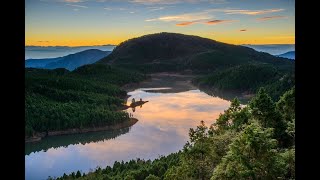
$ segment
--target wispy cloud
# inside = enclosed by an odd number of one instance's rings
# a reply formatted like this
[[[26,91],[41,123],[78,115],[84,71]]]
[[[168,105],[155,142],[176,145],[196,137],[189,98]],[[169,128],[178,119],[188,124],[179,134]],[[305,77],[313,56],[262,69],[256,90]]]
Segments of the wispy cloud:
[[[197,21],[189,21],[178,23],[177,22],[176,26],[187,26],[197,23],[199,23],[207,25],[214,25],[222,23],[231,22],[235,20],[208,20],[210,21],[206,20],[199,20]]]
[[[157,21],[172,22],[170,21],[182,22],[197,21],[209,19],[214,17],[206,12],[201,12],[199,13],[191,13],[175,15],[168,16],[164,16],[157,18],[144,20],[147,21]]]
[[[104,7],[103,9],[110,11],[113,10],[117,10],[122,11],[129,10],[126,8],[116,8]]]
[[[243,32],[247,31],[247,29],[241,29],[238,31]]]
[[[191,22],[187,22],[177,23],[176,26],[188,26],[193,24],[197,22],[195,21],[189,21]]]
[[[165,9],[167,7],[146,7],[150,10],[148,11],[157,11]]]
[[[236,14],[253,15],[258,15],[270,13],[283,11],[285,9],[272,9],[256,10],[252,10],[236,9],[227,9],[222,11],[226,13],[227,14]]]
[[[228,1],[224,0],[131,0],[130,2],[134,3],[138,3],[147,5],[154,4],[169,4],[186,3],[218,3],[218,4],[222,3],[226,3]]]
[[[71,3],[76,3],[83,2],[83,0],[64,0],[64,2]]]
[[[129,1],[133,3],[138,3],[147,5],[154,4],[175,4],[181,2],[181,0],[131,0],[133,1]]]
[[[66,4],[66,5],[75,7],[80,8],[87,8],[89,7],[81,5],[73,4]]]
[[[235,20],[212,20],[204,22],[204,24],[210,25],[214,25],[218,24],[223,23],[234,21]]]
[[[213,18],[212,12],[223,12],[226,14],[232,15],[235,14],[254,15],[258,15],[270,13],[283,11],[285,9],[269,9],[255,10],[235,9],[208,9],[200,12],[192,13],[181,14],[177,15],[163,16],[157,18],[149,19],[144,20],[147,21],[163,21],[168,22],[172,21],[183,22],[190,22],[202,20],[211,19]],[[217,22],[212,22],[212,24],[215,24]]]
[[[258,18],[255,20],[262,21],[263,21],[275,19],[287,18],[287,16],[269,16],[265,17]]]

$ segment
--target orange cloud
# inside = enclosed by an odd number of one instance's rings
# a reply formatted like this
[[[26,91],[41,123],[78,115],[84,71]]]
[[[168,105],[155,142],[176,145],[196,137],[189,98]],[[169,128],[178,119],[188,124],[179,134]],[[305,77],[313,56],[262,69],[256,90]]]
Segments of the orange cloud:
[[[193,21],[189,22],[184,22],[176,24],[176,26],[186,26],[191,25],[197,22],[191,22]]]
[[[238,31],[243,32],[247,31],[247,29],[241,29]]]
[[[213,25],[221,23],[230,22],[234,20],[216,20],[206,21],[202,21],[198,20],[200,21],[188,21],[176,24],[176,26],[186,26],[191,25],[196,23],[200,23],[200,22],[207,25]]]
[[[203,22],[208,25],[213,25],[221,23],[230,22],[234,20],[210,20],[212,21]]]
[[[258,18],[255,20],[262,21],[270,20],[274,19],[287,18],[286,16],[270,16],[266,17]]]

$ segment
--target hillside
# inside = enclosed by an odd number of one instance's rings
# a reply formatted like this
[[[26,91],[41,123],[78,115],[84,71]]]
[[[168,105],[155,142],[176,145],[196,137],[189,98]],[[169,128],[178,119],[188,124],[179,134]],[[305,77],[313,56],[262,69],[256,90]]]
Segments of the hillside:
[[[294,61],[295,57],[295,51],[290,51],[282,54],[276,55],[279,57],[288,58],[289,59],[293,59]]]
[[[87,128],[114,125],[128,121],[129,116],[126,112],[118,111],[122,107],[126,97],[126,92],[120,89],[123,84],[140,81],[144,79],[143,75],[138,73],[121,70],[105,65],[86,65],[72,72],[62,68],[53,70],[29,68],[25,68],[25,134],[27,138],[38,133],[65,130],[76,128]],[[93,78],[88,74],[94,74],[95,78]],[[104,77],[113,77],[108,79]]]
[[[54,58],[36,59],[27,59],[25,62],[25,67],[41,68],[48,69],[65,68],[69,70],[73,70],[78,67],[83,65],[95,63],[95,62],[104,57],[105,57],[111,53],[110,51],[103,51],[95,49],[90,49],[88,50],[87,50],[61,57]]]
[[[248,93],[255,93],[258,88],[264,86],[268,86],[267,89],[277,91],[277,93],[268,91],[276,99],[287,90],[292,87],[290,83],[282,84],[282,81],[276,85],[272,82],[277,82],[286,75],[293,78],[295,63],[287,58],[278,57],[262,52],[258,52],[251,48],[237,45],[228,44],[201,37],[172,33],[158,33],[130,39],[117,46],[111,54],[97,62],[97,64],[110,64],[114,66],[130,69],[138,70],[144,73],[165,72],[178,72],[182,73],[187,72],[198,76],[194,82],[197,85],[204,85],[212,88],[226,90],[235,90]],[[291,83],[294,80],[290,78]]]
[[[152,34],[130,39],[117,46],[111,54],[96,63],[111,64],[131,68],[138,69],[149,72],[164,71],[175,71],[190,70],[196,73],[206,73],[218,69],[225,68],[246,63],[253,62],[265,63],[272,64],[281,69],[292,69],[293,63],[283,58],[273,56],[267,53],[258,52],[250,48],[242,46],[228,44],[201,37],[172,33],[159,33],[157,34]]]

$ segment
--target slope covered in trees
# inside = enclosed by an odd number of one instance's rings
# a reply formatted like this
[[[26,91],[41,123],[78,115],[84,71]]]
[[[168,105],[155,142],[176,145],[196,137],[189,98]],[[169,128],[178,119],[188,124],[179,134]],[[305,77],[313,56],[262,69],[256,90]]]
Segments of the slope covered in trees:
[[[200,76],[195,78],[193,82],[199,86],[207,86],[216,88],[216,89],[228,91],[236,90],[240,92],[254,93],[261,87],[265,87],[267,91],[273,99],[278,100],[281,95],[295,85],[295,78],[293,72],[288,72],[284,73],[273,66],[268,64],[258,64],[255,63],[251,64],[246,64],[233,67],[217,71],[208,75]]]
[[[167,64],[180,69],[180,70],[189,69],[194,71],[205,72],[209,70],[213,70],[218,66],[224,65],[228,67],[248,62],[256,62],[272,64],[279,67],[286,68],[292,67],[293,63],[285,58],[275,57],[269,54],[256,51],[247,47],[223,43],[209,39],[200,37],[174,33],[159,33],[142,36],[125,41],[115,48],[111,54],[97,62],[98,63],[106,64],[125,65],[140,64],[138,65]]]
[[[214,88],[225,90],[234,90],[253,93],[261,86],[265,86],[276,100],[283,93],[293,86],[288,85],[287,81],[279,81],[283,77],[293,77],[294,71],[295,63],[288,59],[274,56],[267,53],[259,52],[247,47],[236,45],[228,44],[201,37],[172,33],[158,33],[143,36],[136,38],[130,39],[117,46],[111,54],[97,62],[99,64],[111,64],[115,66],[130,69],[138,70],[143,73],[149,73],[169,71],[170,72],[191,72],[200,78],[194,82]],[[290,78],[291,82],[295,78]],[[273,83],[277,80],[277,84]]]
[[[125,101],[126,92],[120,89],[120,86],[130,82],[135,82],[143,80],[144,76],[140,73],[125,71],[111,67],[107,65],[86,65],[71,72],[65,69],[60,69],[50,70],[27,68],[25,70],[25,124],[26,136],[31,136],[37,132],[45,132],[59,130],[64,130],[74,128],[95,127],[97,126],[112,125],[123,122],[129,118],[128,114],[118,110]],[[94,73],[94,78],[89,75]],[[84,77],[83,74],[89,74]]]
[[[279,101],[274,102],[267,93],[265,89],[261,88],[257,94],[250,102],[247,106],[243,107],[237,99],[233,100],[229,108],[209,127],[202,121],[196,129],[190,129],[189,134],[190,139],[185,145],[183,150],[155,160],[154,161],[137,159],[129,162],[115,162],[113,167],[99,168],[93,172],[87,173],[75,172],[68,175],[65,174],[57,179],[107,179],[118,180],[122,179],[131,180],[131,179],[140,180],[160,179],[169,180],[173,179],[180,180],[190,179],[217,180],[232,179],[236,180],[243,179],[295,179],[295,89],[293,88],[282,95]]]

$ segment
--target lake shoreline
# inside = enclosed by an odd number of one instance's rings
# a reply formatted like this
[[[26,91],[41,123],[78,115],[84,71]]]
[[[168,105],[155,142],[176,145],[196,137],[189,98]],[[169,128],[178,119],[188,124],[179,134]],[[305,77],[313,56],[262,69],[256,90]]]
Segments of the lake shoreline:
[[[42,140],[44,138],[50,136],[56,136],[73,134],[77,134],[91,132],[105,131],[112,130],[116,130],[129,127],[133,125],[138,122],[138,119],[134,118],[129,118],[127,121],[119,123],[114,125],[110,125],[98,127],[86,128],[76,128],[58,131],[53,131],[37,133],[32,137],[25,137],[25,143],[29,143],[38,142]]]
[[[173,72],[160,72],[158,73],[154,73],[148,74],[148,78],[140,82],[136,83],[130,83],[123,86],[120,88],[128,92],[140,88],[154,88],[171,87],[170,89],[158,90],[157,89],[158,92],[167,93],[172,93],[181,92],[189,90],[194,90],[198,88],[192,84],[192,79],[197,76],[190,74],[184,74]]]
[[[199,84],[194,82],[194,78],[198,76],[191,74],[185,74],[173,72],[161,72],[159,73],[154,73],[148,74],[148,78],[140,82],[136,83],[130,83],[123,86],[121,88],[126,91],[132,91],[139,88],[154,88],[171,87],[171,89],[157,90],[155,92],[168,93],[172,93],[181,92],[198,89],[202,91],[211,96],[220,97],[229,101],[233,100],[236,96],[242,103],[247,103],[254,95],[254,93],[246,91],[236,90],[222,90],[212,87],[208,85]],[[129,95],[126,97],[128,98],[131,96]]]

